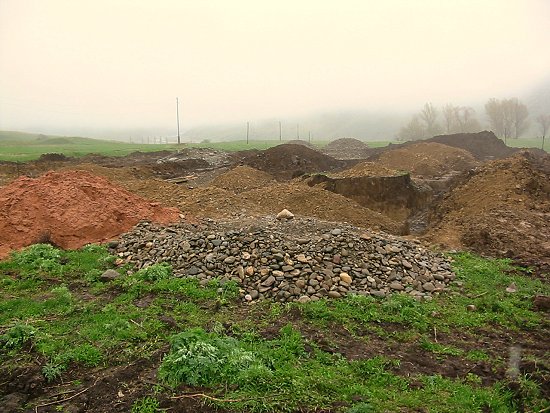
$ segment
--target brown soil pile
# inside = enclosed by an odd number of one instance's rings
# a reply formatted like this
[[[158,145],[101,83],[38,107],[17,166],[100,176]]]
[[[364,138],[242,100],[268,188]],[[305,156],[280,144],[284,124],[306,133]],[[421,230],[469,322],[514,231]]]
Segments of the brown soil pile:
[[[49,240],[62,248],[78,248],[88,243],[105,241],[127,231],[141,220],[149,220],[160,223],[176,222],[179,218],[179,211],[174,208],[165,208],[136,196],[104,179],[82,171],[67,171],[63,172],[50,172],[37,179],[21,177],[0,190],[0,257],[5,257],[11,250],[20,248],[36,242]]]
[[[303,145],[287,144],[282,144],[246,157],[242,161],[242,163],[252,167],[269,173],[278,179],[290,179],[308,173],[327,171],[334,170],[343,167],[344,163]]]
[[[485,160],[505,158],[518,151],[516,149],[507,147],[502,140],[496,137],[493,132],[487,131],[483,131],[478,133],[464,133],[436,136],[425,141],[444,144],[450,146],[463,149],[469,151],[477,160]]]
[[[354,201],[341,195],[330,192],[320,188],[310,187],[302,183],[292,182],[294,183],[282,183],[270,185],[238,194],[215,187],[199,188],[192,190],[187,197],[181,199],[179,205],[183,211],[197,217],[219,218],[231,216],[257,216],[269,214],[276,214],[286,208],[296,215],[314,217],[329,221],[346,222],[372,229],[398,234],[402,234],[405,228],[386,216],[359,205]]]
[[[330,175],[339,178],[347,178],[369,176],[392,176],[401,175],[404,173],[395,169],[389,168],[379,164],[375,162],[361,162],[353,167],[337,173]]]
[[[312,149],[316,149],[318,148],[306,140],[296,139],[295,140],[291,140],[286,142],[286,144],[293,144],[302,145]]]
[[[470,179],[450,192],[436,209],[435,222],[427,236],[429,240],[454,248],[460,249],[466,247],[477,252],[493,256],[514,258],[520,262],[550,270],[550,156],[538,157],[528,152],[521,152],[513,157],[488,163],[477,169]]]
[[[263,187],[274,182],[274,177],[265,172],[246,166],[239,166],[232,169],[227,172],[216,177],[210,182],[210,185],[237,193]]]
[[[381,165],[392,169],[408,171],[413,175],[419,176],[432,177],[441,176],[453,171],[461,171],[473,168],[477,163],[474,157],[466,150],[434,142],[419,142],[387,151],[381,154],[377,162]]]

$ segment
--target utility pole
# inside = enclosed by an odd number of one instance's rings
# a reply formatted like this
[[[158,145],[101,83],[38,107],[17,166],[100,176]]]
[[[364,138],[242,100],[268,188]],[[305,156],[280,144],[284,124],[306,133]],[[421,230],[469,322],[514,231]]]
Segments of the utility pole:
[[[311,142],[311,131],[309,131],[309,137],[308,140],[310,144]]]
[[[179,99],[180,98],[176,97],[176,101],[177,117],[177,133],[178,145],[181,144],[180,137],[180,133],[179,116]]]
[[[246,138],[246,142],[248,146],[249,143],[249,122],[247,122],[247,127]]]
[[[297,139],[300,140],[299,128],[299,124],[297,124]]]
[[[280,120],[279,123],[279,140],[282,141],[282,125]]]

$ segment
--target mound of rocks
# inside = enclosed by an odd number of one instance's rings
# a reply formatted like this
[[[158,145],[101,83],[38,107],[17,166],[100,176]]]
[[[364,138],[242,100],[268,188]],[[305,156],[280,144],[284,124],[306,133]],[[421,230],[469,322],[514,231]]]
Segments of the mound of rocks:
[[[443,291],[455,276],[447,258],[428,250],[417,243],[382,233],[366,232],[356,227],[301,218],[279,221],[273,217],[265,217],[245,227],[236,222],[216,223],[212,221],[197,226],[181,223],[168,226],[158,226],[145,222],[138,225],[132,231],[121,236],[120,241],[111,244],[112,252],[118,255],[120,263],[131,263],[138,269],[157,263],[166,262],[171,263],[176,277],[196,277],[203,285],[216,278],[222,282],[235,281],[240,285],[242,299],[246,301],[269,299],[284,302],[317,300],[323,297],[338,298],[350,293],[383,297],[400,291],[422,299],[431,299],[432,294]]]

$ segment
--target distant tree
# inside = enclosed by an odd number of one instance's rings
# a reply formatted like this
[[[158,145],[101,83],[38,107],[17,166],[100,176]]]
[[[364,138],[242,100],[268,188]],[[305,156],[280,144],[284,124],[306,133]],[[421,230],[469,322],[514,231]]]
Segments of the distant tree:
[[[528,127],[528,110],[526,106],[516,98],[506,99],[499,100],[491,97],[485,106],[485,110],[490,122],[492,128],[496,135],[502,137],[506,142],[509,137],[519,138]]]
[[[511,118],[512,123],[513,127],[514,136],[517,140],[527,129],[529,125],[527,120],[529,113],[526,105],[522,103],[516,98],[511,98],[513,99],[509,99],[507,104],[510,106]]]
[[[448,104],[443,107],[442,111],[444,120],[445,129],[446,133],[465,133],[476,132],[481,129],[481,125],[475,116],[475,111],[473,108],[464,106],[460,107],[452,104]]]
[[[441,127],[438,122],[437,117],[438,119],[438,112],[436,108],[430,103],[426,103],[420,113],[420,119],[424,122],[424,126],[425,130],[427,136],[431,137],[436,135],[441,132]]]
[[[550,114],[545,114],[547,115],[540,114],[536,119],[537,123],[539,124],[542,140],[542,142],[541,149],[544,150],[545,137],[550,128]]]
[[[420,119],[418,115],[414,115],[410,122],[401,128],[397,136],[399,140],[403,141],[414,140],[418,140],[424,138],[426,135],[426,130]]]

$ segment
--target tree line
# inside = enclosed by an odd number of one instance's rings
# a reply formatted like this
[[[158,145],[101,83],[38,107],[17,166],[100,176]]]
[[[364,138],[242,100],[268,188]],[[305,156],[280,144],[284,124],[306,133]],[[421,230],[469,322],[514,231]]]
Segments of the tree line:
[[[482,125],[478,118],[474,109],[468,106],[459,106],[452,104],[447,104],[439,109],[430,103],[426,103],[420,111],[412,117],[410,121],[400,129],[397,136],[399,140],[405,141],[429,138],[439,134],[467,133],[478,132],[482,129]],[[527,106],[516,98],[504,99],[490,98],[484,108],[490,127],[496,135],[506,141],[510,138],[516,139],[523,135],[529,127],[529,112]],[[544,147],[544,139],[550,128],[550,114],[541,114],[535,118],[542,140],[542,147]]]

